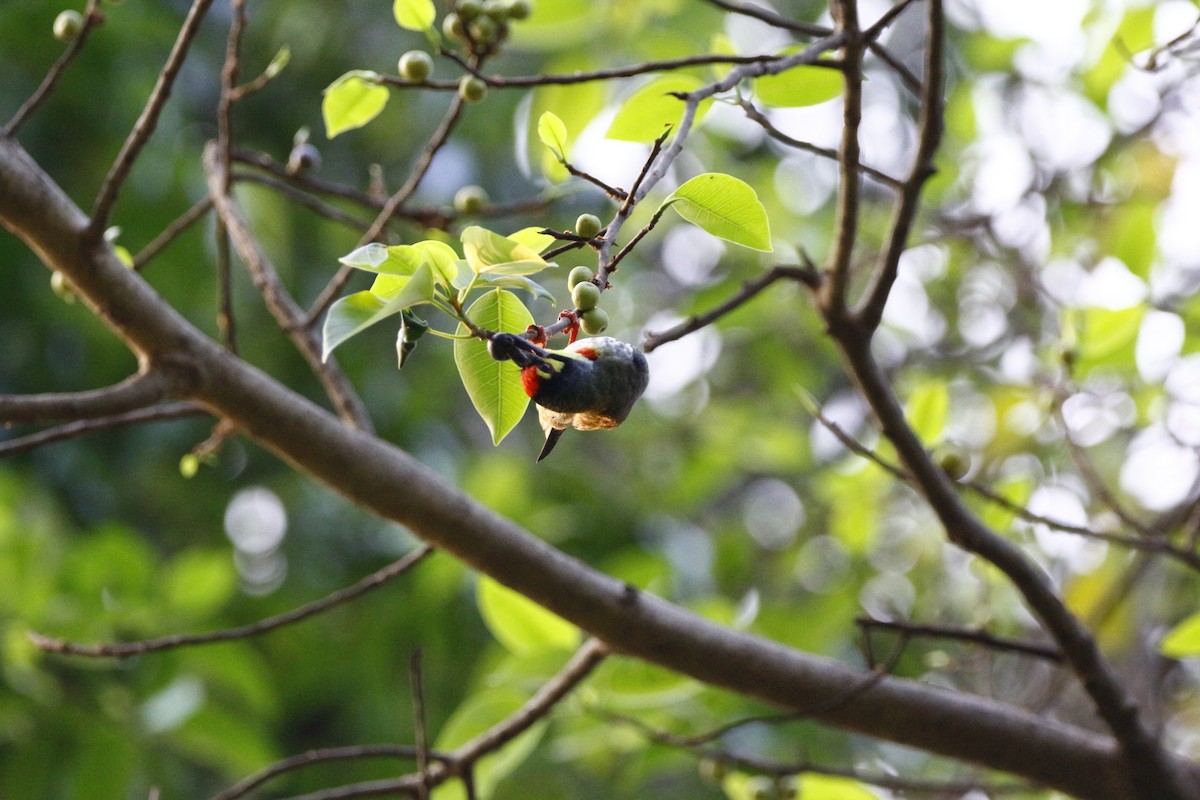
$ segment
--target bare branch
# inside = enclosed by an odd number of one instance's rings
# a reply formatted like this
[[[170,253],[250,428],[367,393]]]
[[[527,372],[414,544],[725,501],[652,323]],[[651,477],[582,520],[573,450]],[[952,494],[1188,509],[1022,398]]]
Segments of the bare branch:
[[[997,637],[983,629],[966,628],[955,626],[882,620],[867,616],[858,616],[855,623],[866,629],[880,628],[899,632],[909,637],[930,637],[972,642],[994,650],[1018,653],[1052,661],[1062,664],[1063,658],[1058,648],[1041,644]]]
[[[222,222],[226,227],[240,258],[246,265],[272,314],[313,370],[341,417],[362,430],[372,430],[369,413],[333,359],[323,360],[317,335],[303,325],[303,312],[282,284],[275,269],[246,223],[233,197],[221,191],[224,181],[224,174],[218,148],[211,143],[205,150],[205,164],[216,209]]]
[[[313,750],[280,760],[213,797],[212,800],[238,800],[271,779],[306,766],[333,761],[386,757],[393,758],[416,759],[418,752],[416,747],[399,745],[362,745],[348,747]],[[434,761],[446,760],[446,755],[436,751],[427,751],[425,756]]]
[[[919,208],[920,193],[926,182],[935,172],[934,159],[941,140],[944,123],[943,103],[944,21],[941,0],[929,0],[928,24],[929,30],[919,128],[919,142],[910,176],[905,182],[894,216],[886,247],[880,258],[873,284],[867,291],[859,315],[866,330],[874,330],[879,324],[889,295],[898,273],[899,263]]]
[[[100,389],[79,392],[0,396],[0,423],[5,425],[97,419],[147,408],[167,399],[170,389],[170,381],[162,372],[151,371],[134,375],[115,385]]]
[[[46,445],[114,428],[143,423],[178,419],[207,414],[205,410],[193,403],[174,403],[134,410],[110,416],[76,421],[0,443],[0,458],[33,450]]]
[[[819,273],[810,266],[803,267],[776,265],[758,278],[745,282],[739,292],[715,308],[703,314],[694,316],[667,330],[659,332],[647,332],[643,339],[643,350],[649,353],[658,347],[687,335],[709,325],[747,303],[771,285],[780,280],[793,280],[815,288],[821,279]]]
[[[162,110],[171,92],[175,79],[185,60],[200,25],[213,0],[194,0],[171,51],[145,106],[103,182],[94,204],[88,229],[88,241],[97,241],[107,225],[110,214],[120,189],[141,150],[153,133]]]
[[[839,149],[840,181],[838,194],[833,251],[830,257],[829,275],[818,296],[824,314],[831,324],[839,323],[845,312],[853,251],[858,232],[861,151],[859,137],[862,114],[862,61],[864,45],[859,27],[856,0],[837,0],[831,7],[840,32],[846,36],[843,52],[845,83],[843,94],[843,131]]]
[[[406,573],[434,551],[431,547],[423,546],[350,586],[287,612],[246,625],[203,634],[175,635],[128,643],[86,644],[71,642],[34,632],[29,633],[31,639],[40,649],[50,652],[99,658],[124,658],[167,649],[224,642],[261,635],[303,620],[355,599]]]
[[[104,16],[99,10],[100,0],[89,0],[83,14],[83,23],[78,33],[51,67],[36,90],[18,109],[14,115],[0,132],[3,136],[16,137],[23,125],[46,99],[85,44],[92,31],[103,22]]]
[[[208,195],[199,200],[191,207],[165,228],[133,258],[133,269],[138,272],[145,267],[152,259],[184,231],[200,219],[212,209],[212,199]]]

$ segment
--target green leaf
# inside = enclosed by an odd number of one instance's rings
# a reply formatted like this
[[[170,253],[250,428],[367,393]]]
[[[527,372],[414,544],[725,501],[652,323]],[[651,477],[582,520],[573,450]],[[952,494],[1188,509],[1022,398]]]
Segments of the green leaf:
[[[435,280],[442,285],[450,285],[458,274],[458,256],[452,247],[440,241],[427,240],[410,245],[385,246],[379,243],[371,243],[358,248],[338,260],[344,265],[381,275],[405,277],[411,276],[423,265],[431,266]],[[393,283],[385,282],[371,289],[382,296],[394,293],[399,288]]]
[[[435,750],[448,751],[461,746],[518,711],[527,698],[505,685],[483,690],[470,696],[455,710],[442,728],[435,742]],[[475,797],[488,798],[495,789],[497,784],[523,763],[536,748],[548,723],[543,719],[497,750],[476,762],[473,771]],[[438,786],[431,794],[433,800],[466,800],[466,794],[461,781],[449,781]]]
[[[1103,228],[1106,249],[1122,261],[1131,272],[1144,280],[1148,278],[1157,248],[1155,221],[1157,203],[1128,201],[1116,207],[1109,224]]]
[[[754,81],[755,96],[764,105],[778,107],[799,107],[816,105],[830,100],[840,95],[844,85],[844,76],[839,70],[813,65],[800,65],[779,74],[760,77]]]
[[[385,107],[389,97],[388,89],[378,83],[379,75],[373,71],[358,70],[346,73],[334,81],[323,93],[322,111],[327,137],[331,139],[346,131],[361,127],[375,118]]]
[[[486,346],[481,340],[470,336],[467,327],[460,323],[457,332],[460,337],[454,343],[455,361],[461,378],[474,406],[492,433],[494,443],[499,444],[523,416],[529,400],[521,385],[519,369],[510,361],[496,361],[488,354]],[[476,325],[500,332],[521,333],[533,322],[533,317],[516,296],[498,288],[481,296],[467,311],[467,315]]]
[[[470,226],[464,230],[461,236],[466,259],[471,269],[478,273],[485,273],[515,275],[529,275],[540,271],[550,265],[534,250],[521,243],[478,226]]]
[[[477,285],[481,282],[493,288],[502,288],[528,291],[536,298],[546,300],[555,306],[557,302],[553,294],[540,284],[523,275],[510,275],[480,274],[478,278]]]
[[[557,241],[554,237],[540,232],[544,229],[540,226],[524,228],[508,235],[508,239],[524,245],[539,254]]]
[[[231,597],[237,588],[237,577],[232,560],[227,552],[214,550],[188,550],[174,558],[168,566],[162,582],[166,601],[172,609],[194,615],[207,614],[216,610]]]
[[[322,359],[326,360],[334,348],[368,327],[411,306],[432,300],[434,288],[431,268],[427,264],[421,266],[412,277],[394,279],[404,281],[390,296],[382,296],[374,290],[363,291],[341,298],[330,307],[323,328],[323,344]]]
[[[1084,372],[1098,366],[1116,369],[1131,369],[1135,366],[1134,351],[1137,337],[1146,309],[1142,304],[1125,309],[1115,310],[1099,308],[1090,308],[1077,312],[1076,322],[1079,329],[1079,348],[1077,362],[1079,369]]]
[[[682,119],[685,108],[684,102],[670,93],[689,93],[704,85],[699,79],[685,75],[667,75],[656,78],[629,97],[619,109],[606,134],[607,138],[635,142],[652,142],[670,128],[677,127]],[[699,123],[711,105],[711,99],[706,99],[699,104],[695,117],[695,123]]]
[[[515,655],[523,657],[550,650],[572,651],[579,645],[580,635],[576,627],[516,592],[485,576],[477,582],[476,600],[482,617],[492,635],[507,649]]]
[[[663,205],[670,204],[685,219],[717,237],[761,251],[770,252],[772,248],[768,221],[765,210],[753,188],[739,179],[720,173],[706,173],[691,179],[676,189]]]
[[[945,382],[935,379],[923,383],[912,392],[907,403],[905,414],[910,426],[922,441],[927,445],[934,444],[940,439],[945,427],[949,406],[949,393]]]
[[[1159,644],[1159,650],[1164,656],[1177,659],[1200,656],[1200,612],[1196,612],[1175,625],[1166,635]]]
[[[393,12],[396,22],[403,28],[416,31],[425,31],[432,27],[436,18],[436,10],[432,0],[394,0],[393,7]]]
[[[807,800],[877,800],[877,795],[865,788],[863,784],[850,778],[812,773],[807,773],[800,778],[800,796]]]
[[[545,146],[555,153],[559,160],[565,160],[567,152],[567,129],[562,119],[552,112],[547,111],[540,116],[537,125],[537,131],[539,138]]]

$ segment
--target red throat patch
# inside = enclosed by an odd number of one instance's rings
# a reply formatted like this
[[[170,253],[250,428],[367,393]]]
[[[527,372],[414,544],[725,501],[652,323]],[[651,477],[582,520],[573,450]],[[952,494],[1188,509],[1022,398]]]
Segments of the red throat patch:
[[[593,347],[583,347],[579,348],[575,348],[573,352],[591,361],[595,361],[597,358],[597,353]]]
[[[531,365],[521,369],[521,379],[523,389],[528,396],[532,398],[536,396],[540,386],[541,379],[537,372],[536,366]]]

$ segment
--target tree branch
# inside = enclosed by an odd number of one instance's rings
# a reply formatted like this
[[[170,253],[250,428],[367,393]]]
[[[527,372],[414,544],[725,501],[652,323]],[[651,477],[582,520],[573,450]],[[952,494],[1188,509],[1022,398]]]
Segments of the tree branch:
[[[224,417],[291,465],[379,516],[402,523],[421,537],[573,623],[620,652],[784,708],[805,708],[837,694],[869,674],[830,659],[806,654],[748,633],[728,629],[589,568],[472,500],[400,449],[353,428],[219,347],[162,300],[139,275],[127,269],[103,241],[90,250],[82,245],[87,218],[15,142],[0,137],[0,221],[51,267],[64,272],[87,303],[145,362],[186,364],[192,380],[180,387],[211,411]],[[1130,800],[1144,796],[1110,738],[1037,717],[998,702],[942,690],[913,681],[884,677],[871,690],[816,718],[820,722],[1003,770],[1083,798]],[[1200,792],[1200,768],[1180,760],[1170,763]]]
[[[225,226],[239,256],[248,268],[270,311],[301,354],[309,363],[341,417],[362,430],[372,431],[369,413],[333,359],[322,360],[321,346],[316,334],[304,326],[304,312],[283,286],[275,269],[246,223],[233,197],[221,188],[226,185],[224,167],[218,147],[212,143],[205,148],[205,167],[209,177],[211,195],[220,219]]]
[[[919,207],[920,194],[925,183],[935,172],[934,159],[940,143],[944,122],[943,105],[944,19],[941,0],[929,0],[928,26],[929,30],[919,128],[919,142],[910,176],[905,182],[894,215],[886,247],[880,258],[873,284],[867,291],[859,315],[866,330],[874,330],[880,323],[885,305],[898,273],[899,263]]]
[[[194,0],[182,26],[173,47],[144,108],[104,180],[94,204],[88,231],[88,241],[96,241],[103,232],[120,189],[141,150],[153,133],[162,110],[171,92],[174,81],[185,60],[200,24],[211,5],[212,0]]]
[[[434,551],[426,546],[417,549],[352,585],[289,611],[251,624],[203,634],[175,635],[134,642],[90,645],[67,641],[32,631],[29,636],[36,646],[45,651],[72,655],[102,658],[124,658],[167,649],[224,642],[260,635],[296,623],[353,600],[408,572]]]
[[[119,383],[106,388],[79,392],[0,396],[0,423],[7,425],[27,423],[43,423],[101,418],[147,408],[168,398],[170,385],[168,379],[160,372],[152,371],[134,375]]]

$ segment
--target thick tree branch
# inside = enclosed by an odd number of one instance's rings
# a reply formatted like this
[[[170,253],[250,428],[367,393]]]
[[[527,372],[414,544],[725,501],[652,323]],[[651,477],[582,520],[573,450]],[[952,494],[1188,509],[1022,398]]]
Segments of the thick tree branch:
[[[787,709],[812,708],[870,674],[830,659],[809,655],[744,632],[728,629],[593,570],[470,499],[400,449],[339,422],[335,417],[219,347],[169,306],[137,274],[125,268],[106,245],[85,246],[86,217],[16,143],[0,137],[0,221],[53,268],[63,271],[91,307],[145,362],[180,365],[191,379],[172,388],[224,417],[293,466],[382,517],[400,522],[425,539],[589,632],[612,649]],[[1128,800],[1144,796],[1110,738],[1037,717],[1000,703],[887,676],[865,693],[817,716],[817,721],[1004,770],[1085,799]],[[1200,768],[1175,760],[1170,764],[1185,776],[1194,792],[1200,791]]]
[[[0,396],[0,424],[45,423],[101,418],[146,408],[167,399],[169,390],[169,380],[160,372],[151,371],[134,375],[115,385],[101,389],[70,393]]]

